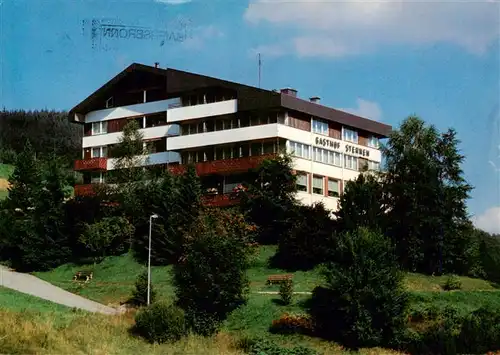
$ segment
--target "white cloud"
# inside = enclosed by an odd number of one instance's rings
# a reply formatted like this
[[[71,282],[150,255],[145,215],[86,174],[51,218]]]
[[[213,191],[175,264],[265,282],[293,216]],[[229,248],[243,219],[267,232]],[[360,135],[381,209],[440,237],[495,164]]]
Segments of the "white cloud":
[[[379,122],[382,116],[382,111],[378,103],[358,98],[357,101],[357,108],[340,108],[339,110],[351,113],[362,117],[371,119]]]
[[[281,28],[289,34],[279,46],[291,50],[302,56],[341,56],[373,51],[385,45],[409,44],[414,45],[429,45],[442,42],[455,44],[474,54],[483,54],[500,34],[500,3],[475,0],[464,2],[448,0],[432,1],[420,0],[390,1],[372,0],[360,1],[356,0],[334,1],[329,2],[313,0],[252,0],[243,16],[248,22],[256,25],[268,23]]]
[[[500,206],[490,208],[480,215],[473,218],[474,225],[479,228],[490,233],[500,234]]]
[[[190,0],[154,0],[155,2],[174,5],[182,4],[187,3],[192,1]]]

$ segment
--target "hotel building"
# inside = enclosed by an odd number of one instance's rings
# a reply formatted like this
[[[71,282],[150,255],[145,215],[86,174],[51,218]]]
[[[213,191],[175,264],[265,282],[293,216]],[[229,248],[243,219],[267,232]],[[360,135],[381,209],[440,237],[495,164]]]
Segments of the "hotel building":
[[[70,111],[69,116],[71,121],[82,125],[84,132],[82,144],[82,159],[75,162],[75,170],[82,172],[84,184],[75,186],[75,196],[92,193],[93,184],[106,182],[107,173],[115,168],[111,147],[118,142],[124,127],[131,119],[138,122],[148,153],[146,164],[166,167],[174,172],[180,172],[189,163],[194,163],[207,194],[204,198],[207,204],[223,206],[233,203],[231,196],[233,189],[244,180],[248,170],[258,166],[263,159],[285,149],[294,156],[294,168],[298,177],[298,197],[305,205],[321,201],[331,210],[337,210],[338,197],[342,192],[345,181],[353,179],[366,167],[377,170],[381,161],[379,140],[388,137],[391,126],[321,105],[318,96],[305,100],[298,97],[296,90],[289,88],[270,91],[206,76],[172,69],[164,69],[134,63],[109,81]]]

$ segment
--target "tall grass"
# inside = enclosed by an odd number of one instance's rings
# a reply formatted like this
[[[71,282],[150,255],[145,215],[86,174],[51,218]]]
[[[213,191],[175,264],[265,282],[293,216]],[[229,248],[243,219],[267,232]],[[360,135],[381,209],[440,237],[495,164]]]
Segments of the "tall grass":
[[[126,315],[113,317],[93,314],[82,314],[74,316],[71,322],[63,326],[58,325],[54,316],[48,316],[42,319],[30,313],[19,313],[8,311],[0,311],[0,353],[13,354],[129,354],[199,354],[218,355],[243,354],[235,348],[233,339],[228,335],[223,333],[213,338],[204,338],[192,335],[176,343],[171,344],[151,345],[138,338],[131,336],[128,331],[132,323],[131,317]]]

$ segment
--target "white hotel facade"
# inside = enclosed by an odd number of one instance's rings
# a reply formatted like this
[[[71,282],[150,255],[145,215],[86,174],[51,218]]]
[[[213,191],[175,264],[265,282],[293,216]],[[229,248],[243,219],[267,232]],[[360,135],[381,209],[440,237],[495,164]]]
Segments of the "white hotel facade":
[[[124,126],[131,120],[137,120],[148,151],[147,164],[167,168],[174,172],[181,172],[188,163],[194,163],[207,194],[205,200],[207,204],[223,206],[235,203],[231,197],[234,187],[244,181],[249,169],[256,167],[265,158],[285,149],[294,155],[294,168],[298,176],[298,197],[305,205],[322,201],[328,209],[335,210],[345,182],[355,178],[363,168],[378,169],[381,159],[379,140],[387,137],[391,130],[390,126],[321,105],[317,97],[306,100],[298,98],[295,90],[270,91],[182,71],[152,67],[134,63],[107,83],[70,111],[70,120],[83,125],[82,159],[75,162],[75,170],[83,172],[84,184],[75,186],[75,195],[92,194],[94,184],[106,182],[106,177],[114,168],[112,148],[119,140]]]

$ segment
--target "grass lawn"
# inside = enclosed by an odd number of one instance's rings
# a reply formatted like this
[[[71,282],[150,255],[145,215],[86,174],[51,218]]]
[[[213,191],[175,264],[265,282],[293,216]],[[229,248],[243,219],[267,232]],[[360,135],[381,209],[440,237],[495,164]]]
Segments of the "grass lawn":
[[[8,178],[12,172],[13,172],[14,168],[12,165],[5,164],[1,164],[0,162],[0,179],[8,179]]]
[[[257,293],[261,291],[270,291],[277,290],[276,286],[265,286],[268,275],[284,273],[283,270],[268,268],[267,261],[275,251],[275,247],[266,246],[261,248],[248,273],[251,284],[251,292],[248,303],[231,314],[225,323],[219,336],[205,340],[206,344],[199,338],[191,337],[179,345],[147,349],[164,349],[165,353],[175,353],[174,348],[181,354],[179,346],[193,347],[193,353],[203,353],[210,354],[211,349],[216,349],[218,354],[239,354],[233,347],[234,340],[246,336],[258,336],[265,337],[283,345],[302,345],[312,347],[326,354],[345,354],[338,345],[313,338],[296,335],[289,336],[273,335],[268,332],[270,324],[284,313],[304,313],[303,302],[309,295],[296,295],[292,304],[288,306],[282,306],[277,301],[278,295]],[[110,257],[96,265],[79,266],[75,265],[65,265],[48,272],[34,274],[39,277],[65,289],[105,304],[115,305],[128,299],[132,292],[136,278],[145,267],[135,262],[130,254],[118,257]],[[409,273],[404,281],[411,292],[412,308],[417,309],[433,305],[440,307],[451,305],[463,312],[469,312],[482,306],[495,307],[500,308],[500,291],[487,281],[465,277],[461,277],[462,290],[446,292],[441,289],[446,280],[445,276],[438,277]],[[171,300],[174,294],[171,279],[171,267],[152,267],[152,280],[159,299]],[[126,349],[118,348],[121,353],[137,350],[137,339],[126,337],[121,333],[126,333],[126,327],[133,323],[130,315],[128,321],[121,318],[101,332],[112,331]],[[322,282],[320,271],[316,269],[312,271],[294,273],[295,291],[310,291]],[[86,285],[80,285],[71,281],[75,271],[94,268],[94,279]],[[391,354],[391,352],[381,349],[368,349],[360,354]],[[109,340],[116,345],[118,340]],[[93,314],[85,317],[99,317]]]

